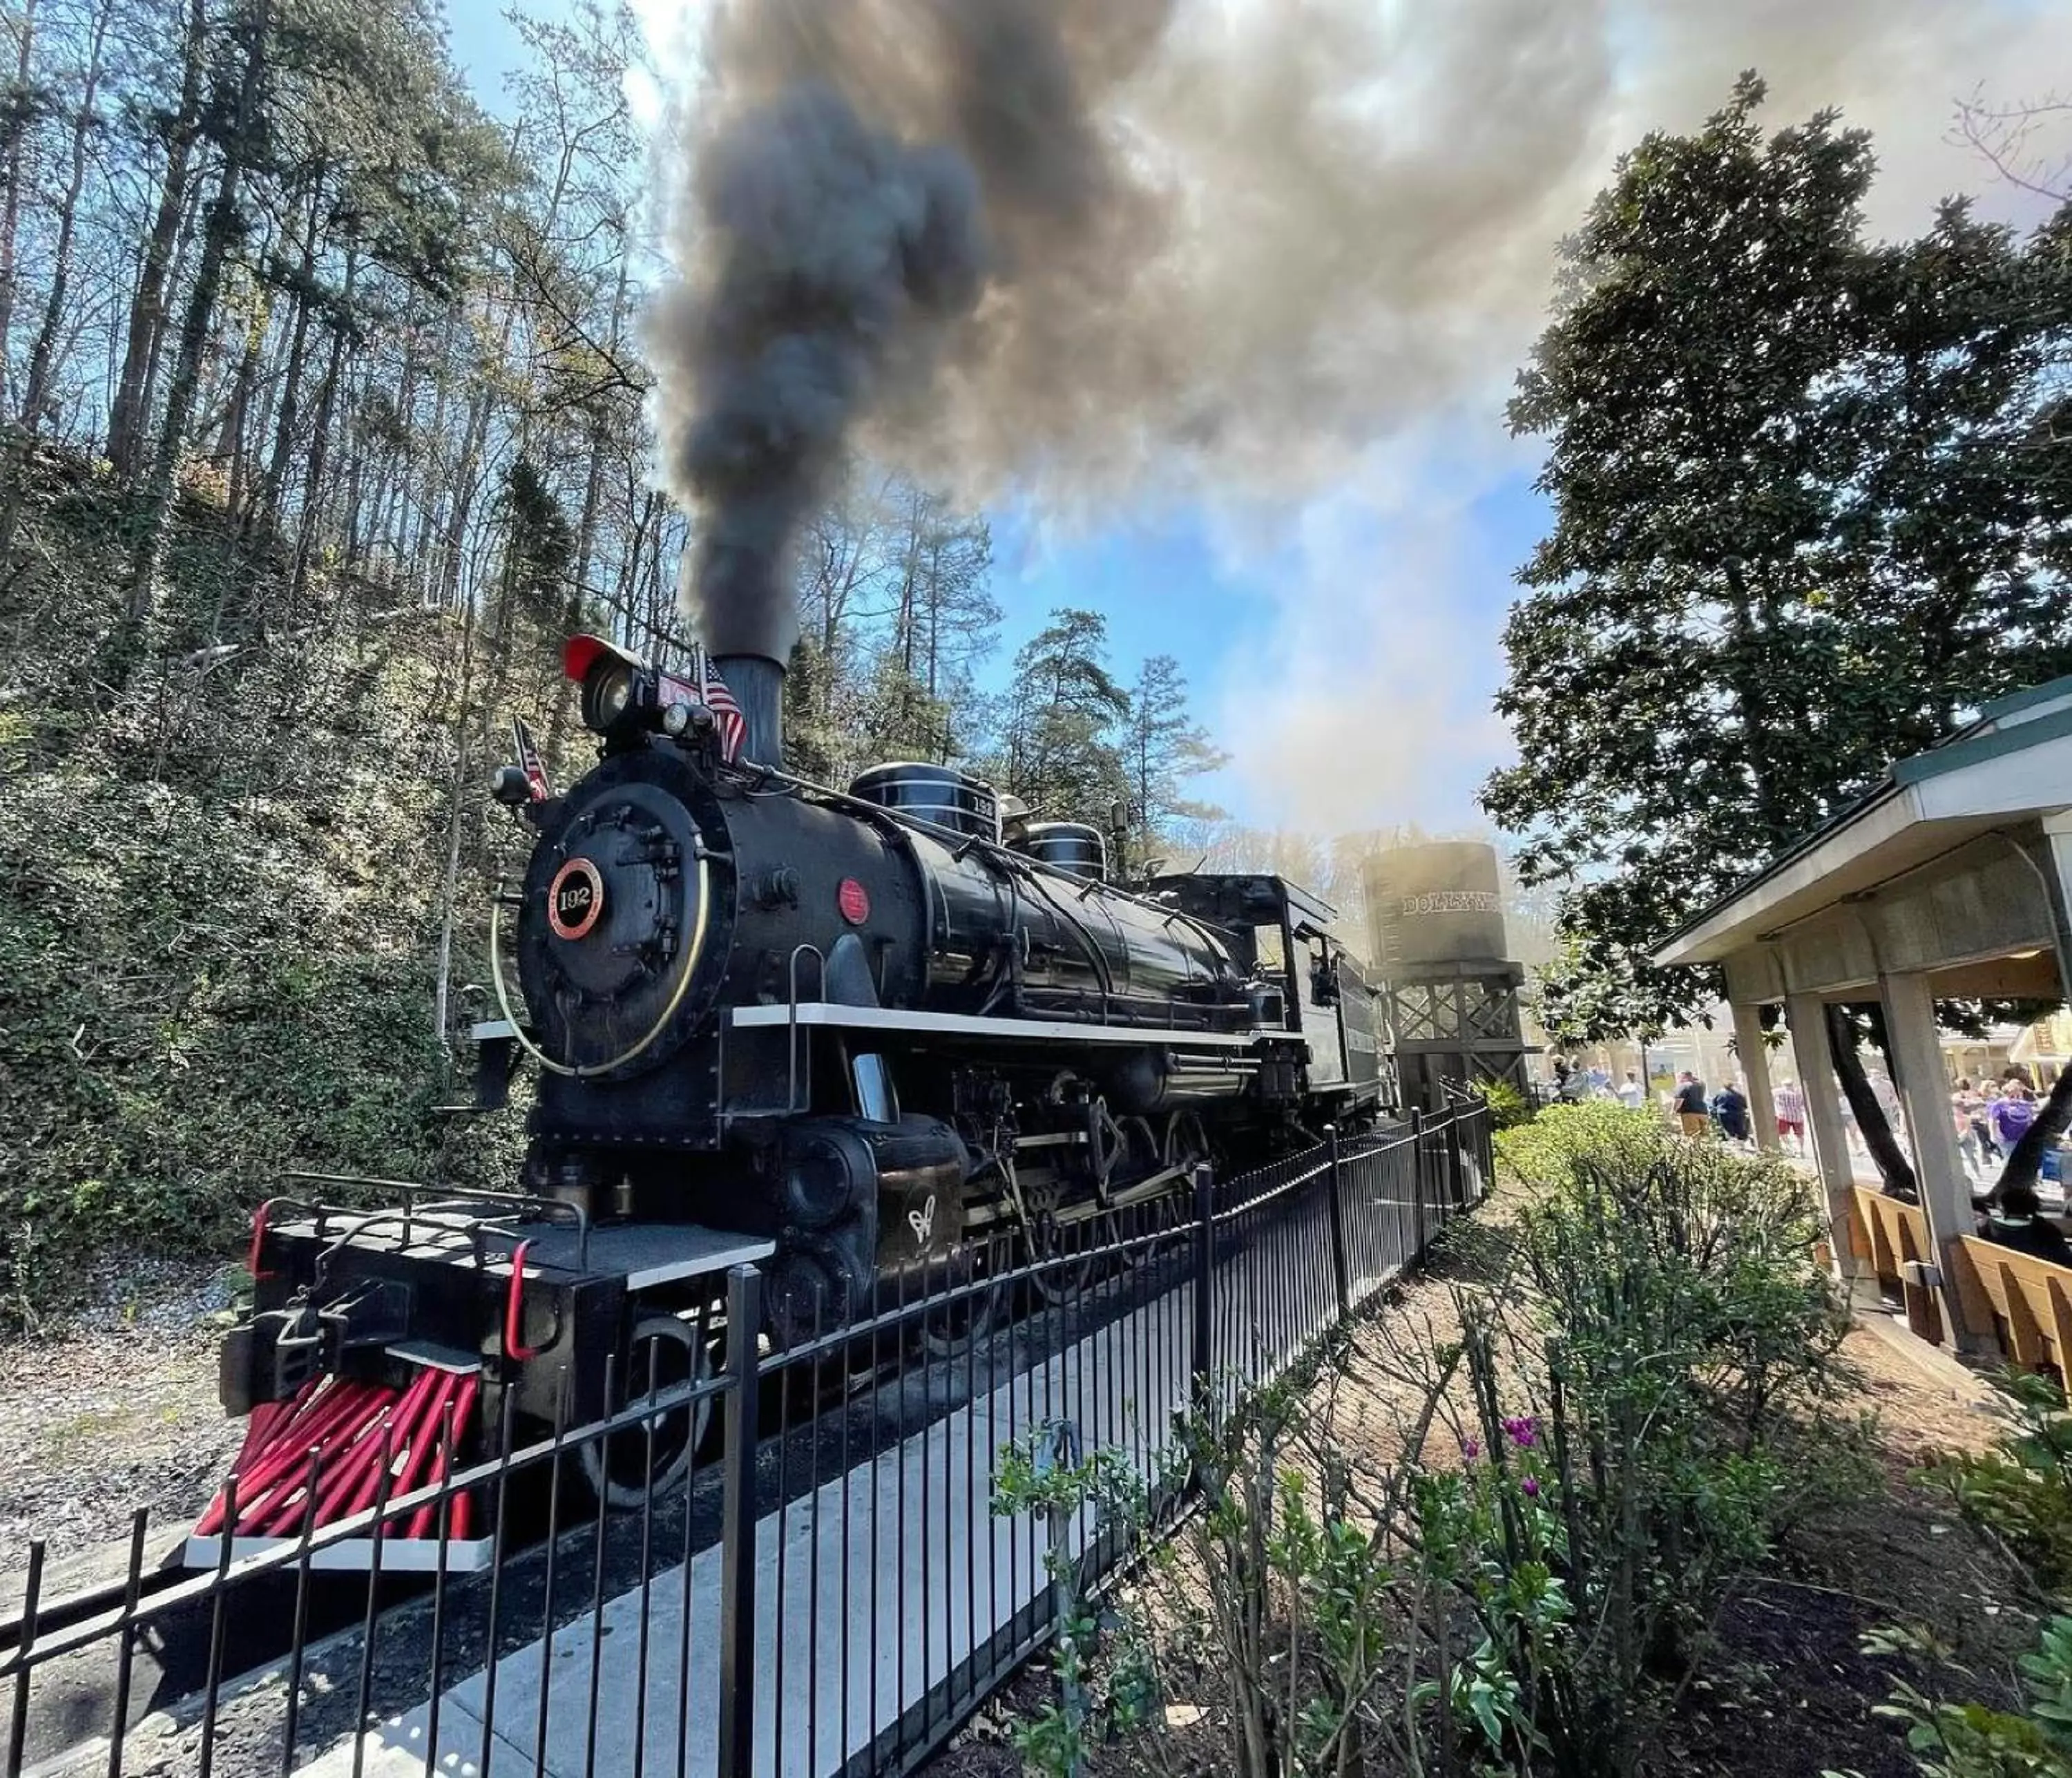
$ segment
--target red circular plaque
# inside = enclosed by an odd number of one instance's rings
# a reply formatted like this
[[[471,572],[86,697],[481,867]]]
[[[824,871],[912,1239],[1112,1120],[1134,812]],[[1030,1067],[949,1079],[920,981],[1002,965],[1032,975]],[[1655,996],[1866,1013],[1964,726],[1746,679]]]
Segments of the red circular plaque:
[[[837,899],[838,909],[845,921],[853,925],[862,925],[870,917],[870,906],[868,893],[859,880],[846,877],[839,883]]]
[[[553,877],[548,893],[548,916],[551,930],[563,940],[574,940],[582,939],[594,928],[603,912],[604,887],[602,875],[592,859],[578,855],[567,860]]]

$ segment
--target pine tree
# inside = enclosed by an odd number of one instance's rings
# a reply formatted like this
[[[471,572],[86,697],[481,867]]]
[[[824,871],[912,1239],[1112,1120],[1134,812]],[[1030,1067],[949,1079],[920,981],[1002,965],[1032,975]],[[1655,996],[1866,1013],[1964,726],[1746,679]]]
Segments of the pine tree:
[[[1219,768],[1228,762],[1229,754],[1215,746],[1206,729],[1192,718],[1187,702],[1186,680],[1174,656],[1161,653],[1144,661],[1132,691],[1123,748],[1130,787],[1130,836],[1137,862],[1142,862],[1176,821],[1205,822],[1222,820],[1224,813],[1213,805],[1186,797],[1183,791],[1187,780]]]
[[[1001,787],[1019,796],[1042,818],[1081,821],[1108,830],[1113,803],[1127,799],[1129,780],[1120,743],[1131,706],[1128,694],[1107,666],[1107,620],[1096,612],[1075,608],[1054,609],[1046,628],[1018,651],[1005,703],[994,775]]]

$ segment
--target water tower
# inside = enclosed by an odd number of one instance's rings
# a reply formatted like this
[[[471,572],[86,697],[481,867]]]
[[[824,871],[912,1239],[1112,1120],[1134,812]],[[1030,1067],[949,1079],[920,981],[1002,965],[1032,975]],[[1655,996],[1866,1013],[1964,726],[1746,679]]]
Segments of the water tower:
[[[1404,1103],[1439,1109],[1444,1101],[1442,1080],[1461,1084],[1500,1080],[1524,1090],[1526,1055],[1518,1002],[1524,969],[1508,958],[1497,858],[1493,846],[1478,842],[1436,842],[1392,849],[1371,856],[1363,873],[1372,953],[1390,988]]]

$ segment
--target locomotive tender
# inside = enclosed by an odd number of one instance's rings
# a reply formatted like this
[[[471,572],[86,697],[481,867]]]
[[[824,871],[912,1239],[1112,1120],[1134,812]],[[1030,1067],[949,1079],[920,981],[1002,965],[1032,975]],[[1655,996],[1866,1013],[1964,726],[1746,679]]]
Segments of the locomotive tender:
[[[1039,821],[962,772],[916,763],[878,766],[837,792],[779,771],[780,668],[753,656],[719,661],[732,693],[672,676],[595,637],[578,637],[564,656],[602,757],[565,796],[522,766],[500,772],[493,793],[537,831],[522,883],[494,909],[491,941],[503,1019],[480,1027],[483,1105],[500,1104],[521,1052],[539,1071],[522,1188],[511,1195],[407,1193],[397,1209],[339,1212],[298,1195],[262,1208],[253,1243],[255,1309],[225,1345],[225,1406],[257,1414],[240,1474],[308,1429],[311,1403],[356,1387],[361,1423],[376,1412],[491,1444],[510,1393],[518,1422],[582,1422],[709,1370],[726,1266],[747,1258],[764,1269],[765,1336],[780,1345],[867,1318],[886,1290],[953,1274],[1000,1236],[1038,1255],[1064,1252],[1120,1208],[1166,1193],[1211,1153],[1251,1156],[1330,1120],[1354,1126],[1394,1108],[1385,995],[1332,936],[1330,908],[1273,875],[1172,875],[1133,888],[1111,880],[1101,834],[1091,826]],[[606,1502],[637,1498],[651,1471],[598,1451],[586,1460]],[[658,1443],[660,1480],[680,1475],[702,1429],[684,1423]],[[235,1516],[242,1534],[282,1530],[288,1494]],[[319,1516],[364,1507],[369,1465]]]

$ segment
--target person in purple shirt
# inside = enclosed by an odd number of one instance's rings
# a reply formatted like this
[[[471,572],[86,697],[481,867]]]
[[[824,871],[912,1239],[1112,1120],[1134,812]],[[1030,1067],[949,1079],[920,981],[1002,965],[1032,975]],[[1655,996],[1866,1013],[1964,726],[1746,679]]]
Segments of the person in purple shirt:
[[[2029,1088],[2020,1081],[2010,1081],[2002,1097],[1993,1104],[1990,1114],[1995,1138],[2003,1154],[2009,1154],[2035,1119],[2035,1106]]]

